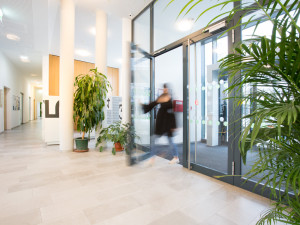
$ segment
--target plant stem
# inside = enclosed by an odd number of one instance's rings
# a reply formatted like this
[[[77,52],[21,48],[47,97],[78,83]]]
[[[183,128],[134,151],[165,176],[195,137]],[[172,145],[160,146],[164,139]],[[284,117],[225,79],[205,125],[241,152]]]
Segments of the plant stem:
[[[85,136],[85,132],[83,132],[82,135],[82,140],[83,140]]]

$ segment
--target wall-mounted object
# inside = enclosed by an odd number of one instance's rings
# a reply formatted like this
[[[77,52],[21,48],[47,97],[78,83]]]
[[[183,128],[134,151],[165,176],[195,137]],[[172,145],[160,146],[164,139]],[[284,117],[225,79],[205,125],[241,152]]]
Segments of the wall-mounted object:
[[[173,100],[173,111],[176,112],[183,112],[183,101],[181,100]]]
[[[59,118],[59,102],[58,100],[55,106],[55,114],[50,114],[49,111],[49,100],[44,100],[45,106],[45,118]]]

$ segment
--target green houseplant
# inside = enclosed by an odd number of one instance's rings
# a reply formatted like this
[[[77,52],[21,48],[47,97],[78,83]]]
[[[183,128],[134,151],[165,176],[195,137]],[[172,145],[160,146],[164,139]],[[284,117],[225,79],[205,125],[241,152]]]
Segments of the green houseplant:
[[[138,138],[138,137],[133,129],[132,125],[130,123],[122,124],[121,121],[118,121],[105,128],[102,129],[99,136],[98,135],[96,146],[100,144],[104,141],[110,141],[114,143],[114,147],[112,149],[112,153],[116,155],[116,151],[122,151],[125,147],[125,150],[128,154],[128,151],[132,142],[133,138]],[[103,149],[101,145],[100,150],[101,152]]]
[[[246,112],[241,119],[244,125],[239,136],[239,147],[244,164],[246,163],[247,153],[255,147],[258,151],[258,158],[246,176],[249,180],[259,174],[260,179],[257,184],[262,183],[271,190],[271,197],[276,200],[273,207],[264,213],[257,224],[273,224],[277,221],[295,225],[300,223],[300,98],[300,29],[299,25],[300,5],[299,0],[275,0],[271,1],[261,0],[255,0],[252,5],[238,5],[227,13],[229,21],[235,20],[235,25],[230,28],[226,32],[239,27],[244,27],[251,23],[257,26],[266,21],[270,21],[273,25],[273,31],[271,37],[257,35],[236,45],[233,52],[221,60],[220,70],[222,75],[229,75],[231,84],[227,91],[234,96],[235,110],[240,110],[247,105],[251,107],[250,111]],[[197,0],[187,0],[179,15],[188,14],[198,4],[202,2]],[[239,2],[235,0],[226,0],[200,12],[198,19],[213,8]],[[211,22],[218,20],[219,14]],[[254,16],[246,17],[255,11]],[[261,12],[262,17],[255,16]],[[248,92],[246,88],[253,90]],[[175,1],[171,0],[169,4]]]
[[[104,120],[104,110],[106,96],[108,91],[111,86],[106,76],[98,71],[96,67],[95,69],[91,69],[89,74],[82,74],[76,77],[74,85],[75,87],[74,99],[73,112],[74,110],[73,116],[74,122],[78,123],[77,124],[77,130],[82,132],[82,137],[75,140],[77,150],[82,151],[88,151],[88,139],[84,137],[86,133],[90,132],[98,126],[100,122]]]

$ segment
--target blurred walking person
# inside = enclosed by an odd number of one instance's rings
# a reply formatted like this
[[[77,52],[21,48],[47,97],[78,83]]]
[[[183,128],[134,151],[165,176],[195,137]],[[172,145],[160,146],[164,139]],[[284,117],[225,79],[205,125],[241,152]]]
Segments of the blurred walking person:
[[[142,105],[143,107],[144,112],[146,113],[150,111],[158,105],[160,105],[156,118],[155,131],[154,140],[162,136],[167,136],[170,146],[172,150],[173,158],[169,163],[172,164],[179,163],[178,152],[177,146],[174,142],[173,138],[174,132],[176,128],[176,123],[175,116],[173,110],[172,98],[169,92],[168,85],[164,83],[163,88],[163,94],[162,94],[153,102],[147,105]],[[153,148],[151,148],[151,158],[148,163],[152,166],[155,160],[155,156],[157,151],[157,146],[154,144]]]

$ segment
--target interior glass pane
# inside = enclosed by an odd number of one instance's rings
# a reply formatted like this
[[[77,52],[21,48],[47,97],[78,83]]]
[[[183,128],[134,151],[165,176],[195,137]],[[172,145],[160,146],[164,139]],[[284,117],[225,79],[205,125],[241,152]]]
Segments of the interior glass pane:
[[[270,38],[272,33],[272,23],[268,21],[265,22],[260,24],[254,32],[254,26],[250,27],[247,28],[242,30],[242,40],[249,39],[255,36],[252,35],[265,35],[265,36]],[[259,153],[257,147],[255,146],[251,149],[253,150],[248,151],[246,160],[246,164],[242,163],[242,165],[241,172],[242,170],[242,175],[244,175],[248,172],[249,172],[253,165],[259,157]],[[249,102],[243,104],[242,109],[242,116],[248,115],[253,109],[253,103]],[[264,88],[262,87],[252,87],[254,86],[247,84],[243,89],[244,96],[245,95],[255,92],[255,88]],[[250,123],[249,119],[243,119],[242,122],[242,129],[243,129]],[[254,177],[253,176],[252,180],[257,181],[260,179],[261,175],[258,175]]]
[[[131,94],[132,116],[132,121],[136,132],[140,138],[135,140],[135,143],[140,145],[142,147],[150,148],[150,113],[145,114],[142,110],[141,103],[146,104],[150,103],[150,59],[145,57],[142,53],[136,52],[134,54],[134,58],[132,58],[133,76],[131,87]]]
[[[150,52],[150,9],[147,9],[147,10],[137,18],[134,20],[133,25],[134,33],[133,40],[134,44],[135,44],[147,52]]]
[[[226,93],[223,92],[228,86],[228,80],[227,76],[221,77],[219,75],[219,65],[218,60],[227,54],[228,51],[227,36],[218,39],[214,37],[191,45],[190,50],[190,86],[189,90],[190,102],[189,110],[190,138],[191,161],[201,166],[227,174],[228,170],[228,102]]]
[[[217,7],[210,10],[205,14],[198,20],[197,19],[200,14],[206,9],[221,2],[217,1],[219,0],[203,1],[199,2],[185,17],[181,16],[177,18],[181,10],[188,1],[175,1],[167,7],[166,7],[171,0],[159,0],[154,5],[154,51],[163,48],[163,47],[205,27],[214,17],[230,10],[233,8],[233,3],[227,4],[222,10],[222,7]],[[223,15],[217,18],[220,20],[227,15]]]
[[[177,128],[174,133],[173,140],[178,150],[180,163],[182,162],[183,150],[183,53],[182,46],[159,56],[155,58],[155,98],[157,99],[163,92],[163,84],[168,84],[169,88],[169,93],[171,94],[173,102],[173,111],[175,115]],[[171,160],[173,157],[168,138],[164,136],[155,140],[157,154],[162,157]]]

